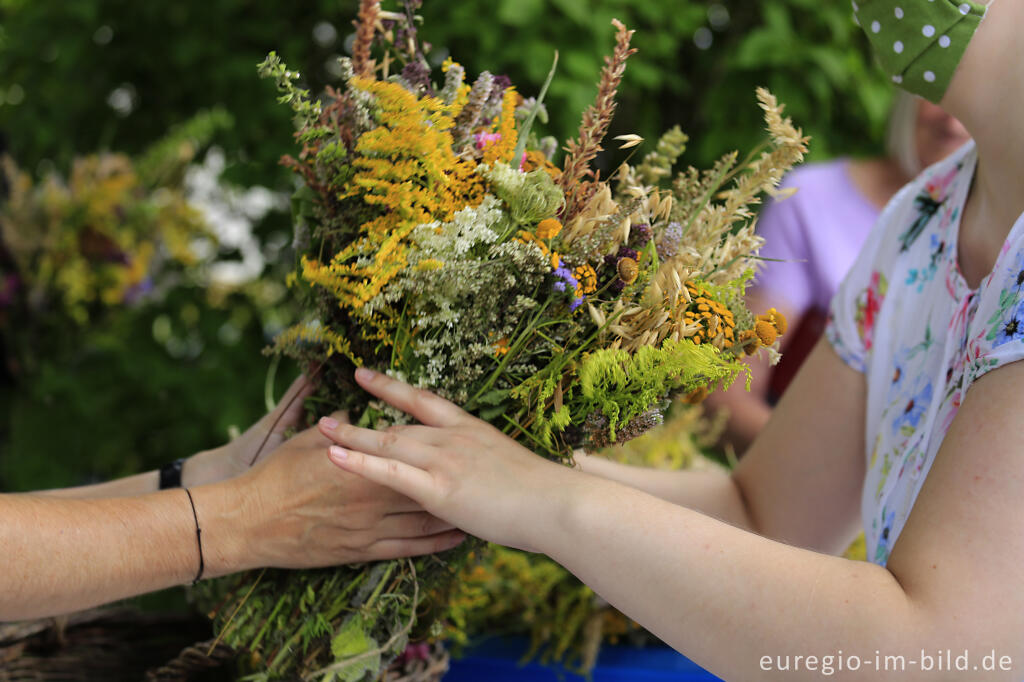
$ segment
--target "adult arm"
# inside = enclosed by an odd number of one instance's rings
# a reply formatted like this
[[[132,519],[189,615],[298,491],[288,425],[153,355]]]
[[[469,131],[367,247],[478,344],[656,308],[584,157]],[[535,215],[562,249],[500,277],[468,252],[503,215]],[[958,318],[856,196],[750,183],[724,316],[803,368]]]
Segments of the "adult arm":
[[[307,568],[431,553],[455,546],[464,537],[449,524],[429,515],[408,497],[338,470],[323,455],[329,441],[312,428],[290,440],[245,475],[191,489],[202,537],[205,578],[258,567]],[[41,495],[0,495],[0,622],[56,615],[191,581],[198,574],[199,558],[195,519],[185,490],[171,490],[115,499],[70,499]]]
[[[875,652],[917,660],[921,651],[968,650],[975,665],[992,649],[1018,663],[1018,672],[971,670],[969,679],[1017,679],[1024,650],[1024,594],[1017,590],[1024,563],[1024,525],[1019,492],[1024,473],[1024,429],[1015,398],[1024,376],[1022,362],[996,370],[974,384],[943,444],[911,516],[892,553],[888,567],[845,560],[793,545],[823,544],[851,514],[862,477],[850,482],[849,451],[863,452],[863,414],[842,403],[848,399],[863,405],[863,384],[825,347],[819,347],[734,478],[753,533],[606,479],[589,476],[541,460],[444,401],[379,376],[359,378],[365,387],[428,424],[382,434],[346,426],[331,433],[342,446],[331,457],[343,468],[404,491],[438,515],[491,540],[549,554],[623,612],[724,679],[766,678],[763,656],[847,654],[874,661]],[[923,671],[909,664],[900,670],[862,669],[835,673],[838,679],[963,680],[963,671]],[[776,673],[792,680],[819,680],[821,669]],[[794,463],[809,470],[790,481],[778,475],[775,466],[794,473]],[[832,467],[846,467],[845,476],[832,476]]]
[[[97,500],[59,499],[35,495],[0,495],[0,544],[4,549],[0,561],[0,621],[17,620],[64,613],[184,583],[196,577],[199,567],[199,553],[191,507],[184,489],[139,496]],[[203,531],[205,577],[215,577],[243,568],[243,537],[252,533],[244,514],[238,513],[241,501],[230,487],[201,487],[192,490]]]

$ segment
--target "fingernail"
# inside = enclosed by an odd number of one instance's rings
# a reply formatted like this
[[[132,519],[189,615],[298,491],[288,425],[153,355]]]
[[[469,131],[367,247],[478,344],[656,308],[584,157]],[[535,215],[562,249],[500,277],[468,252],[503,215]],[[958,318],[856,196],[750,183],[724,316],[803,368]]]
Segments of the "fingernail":
[[[339,426],[339,422],[335,419],[330,417],[323,417],[318,421],[320,421],[320,425],[329,430],[334,430]]]
[[[347,451],[340,447],[335,445],[329,446],[329,454],[330,458],[336,461],[343,461],[347,460],[348,456]]]
[[[355,375],[358,380],[368,381],[375,377],[376,373],[364,367],[361,367],[356,370]]]

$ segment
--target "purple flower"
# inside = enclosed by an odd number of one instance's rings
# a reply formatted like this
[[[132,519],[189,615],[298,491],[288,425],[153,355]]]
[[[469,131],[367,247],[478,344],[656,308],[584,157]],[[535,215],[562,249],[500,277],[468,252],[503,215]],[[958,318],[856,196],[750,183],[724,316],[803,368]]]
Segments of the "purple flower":
[[[639,261],[639,254],[636,250],[622,245],[616,255],[616,263],[623,258],[630,258],[634,260]]]
[[[661,260],[666,260],[675,256],[678,252],[678,248],[682,238],[682,227],[680,223],[676,222],[671,222],[666,228],[660,240],[657,244],[657,249],[658,255]]]
[[[418,90],[420,90],[429,94],[433,94],[430,79],[430,70],[428,66],[421,61],[417,59],[406,64],[402,71],[401,76],[409,85]]]
[[[151,278],[147,277],[135,285],[127,289],[124,294],[124,303],[129,304],[136,303],[154,290],[154,284]]]
[[[494,77],[493,85],[494,91],[495,91],[503,95],[504,91],[509,87],[511,87],[512,83],[511,79],[508,75],[500,74]]]
[[[564,267],[564,265],[554,270],[554,275],[561,280],[571,285],[574,289],[579,288],[579,282],[573,275],[571,271]]]
[[[570,306],[570,311],[575,312],[583,303],[586,297],[580,297],[573,300]]]
[[[649,242],[652,236],[652,232],[649,225],[643,224],[632,226],[630,235],[631,237],[631,242],[639,249],[644,248]]]
[[[557,280],[553,285],[554,290],[560,292],[567,292],[567,286],[572,287],[573,293],[579,289],[579,283],[570,270],[564,266],[564,264],[560,259],[559,267],[552,271]]]

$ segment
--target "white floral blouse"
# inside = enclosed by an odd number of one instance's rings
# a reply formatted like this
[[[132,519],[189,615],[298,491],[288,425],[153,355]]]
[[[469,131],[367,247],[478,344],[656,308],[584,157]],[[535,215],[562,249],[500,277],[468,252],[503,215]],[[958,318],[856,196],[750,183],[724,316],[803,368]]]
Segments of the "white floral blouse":
[[[1002,365],[1024,358],[1024,215],[1013,226],[991,273],[972,291],[964,280],[958,265],[957,246],[962,210],[974,176],[978,153],[971,143],[926,171],[891,200],[832,302],[826,337],[845,363],[866,375],[868,389],[866,431],[867,472],[862,497],[862,517],[866,535],[869,561],[885,566],[947,432],[967,391],[980,376]]]

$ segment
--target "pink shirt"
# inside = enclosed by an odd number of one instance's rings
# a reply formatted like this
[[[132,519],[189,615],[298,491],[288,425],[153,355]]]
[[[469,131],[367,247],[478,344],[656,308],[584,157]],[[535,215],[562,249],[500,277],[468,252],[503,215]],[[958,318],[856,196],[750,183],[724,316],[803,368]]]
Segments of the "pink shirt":
[[[794,170],[783,180],[782,187],[797,187],[797,193],[789,198],[769,202],[760,214],[757,232],[767,240],[760,253],[761,257],[786,262],[764,261],[754,286],[772,305],[776,302],[799,317],[811,309],[827,311],[830,303],[881,213],[854,185],[849,174],[849,160],[841,159],[829,162],[808,164]]]

